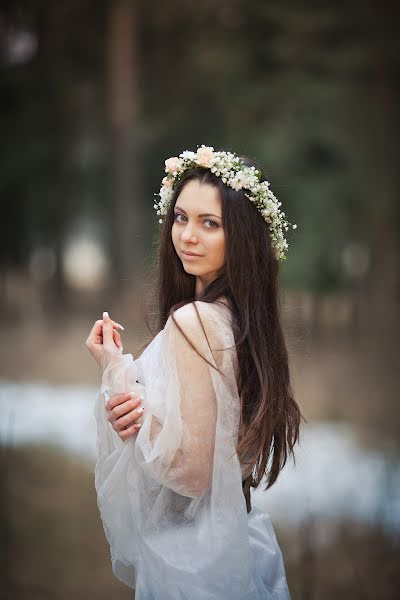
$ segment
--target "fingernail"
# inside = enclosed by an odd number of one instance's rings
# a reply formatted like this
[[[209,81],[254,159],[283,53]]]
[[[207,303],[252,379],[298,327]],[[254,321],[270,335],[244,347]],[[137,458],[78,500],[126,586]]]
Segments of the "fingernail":
[[[136,394],[132,392],[131,394],[130,392],[130,398],[133,399],[135,398]]]
[[[108,318],[109,316],[108,312],[106,311],[104,311],[103,314],[103,318]]]
[[[126,329],[120,324],[117,325],[124,331]]]
[[[144,411],[144,407],[141,407],[137,409],[136,412],[139,413],[143,412]]]
[[[139,429],[141,426],[141,424],[138,424],[134,426],[136,427],[134,428]]]

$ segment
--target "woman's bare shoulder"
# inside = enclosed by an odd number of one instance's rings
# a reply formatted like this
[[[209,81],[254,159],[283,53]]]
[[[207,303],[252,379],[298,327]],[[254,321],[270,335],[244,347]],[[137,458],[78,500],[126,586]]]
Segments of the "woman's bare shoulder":
[[[174,319],[169,318],[169,320],[175,321],[174,325],[175,329],[179,329],[185,333],[192,341],[203,342],[207,341],[212,346],[218,347],[225,346],[228,338],[228,346],[231,343],[232,331],[230,315],[230,310],[226,305],[218,303],[212,303],[196,300],[181,307],[175,311],[173,315]]]
[[[174,312],[174,316],[179,325],[185,325],[195,327],[201,324],[199,320],[199,316],[204,325],[212,326],[216,323],[220,323],[222,319],[226,318],[230,313],[230,311],[227,305],[219,302],[213,303],[196,300],[181,307]]]

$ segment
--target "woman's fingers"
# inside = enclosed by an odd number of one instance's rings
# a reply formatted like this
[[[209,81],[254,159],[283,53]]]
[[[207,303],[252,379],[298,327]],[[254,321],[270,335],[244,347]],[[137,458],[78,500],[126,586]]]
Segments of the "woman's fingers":
[[[131,393],[120,393],[112,396],[108,401],[106,405],[106,409],[108,413],[108,419],[114,430],[118,433],[128,430],[132,432],[132,426],[137,419],[142,416],[144,408],[139,406],[143,398],[138,397]]]
[[[92,328],[86,341],[86,345],[88,346],[92,344],[103,344],[103,320],[99,318],[94,324]],[[124,330],[123,326],[116,322],[111,319],[109,319],[114,329],[120,329]]]
[[[114,330],[113,328],[113,324],[107,312],[103,312],[103,328],[102,326],[103,343],[104,347],[112,348],[115,346],[114,341],[113,334]]]
[[[118,432],[125,429],[129,428],[134,422],[142,416],[144,408],[140,406],[140,408],[135,409],[114,421],[112,423],[114,430]]]
[[[86,345],[89,347],[93,344],[97,344],[101,343],[102,339],[102,322],[96,321],[91,330],[86,341]]]
[[[103,319],[98,319],[94,324],[91,333],[93,333],[96,335],[101,335],[102,333],[103,323]],[[123,326],[120,324],[116,322],[109,317],[109,321],[110,321],[114,328],[119,329],[125,330]]]
[[[113,330],[113,338],[115,345],[119,348],[123,349],[123,346],[121,337],[119,333],[119,332],[114,329]]]
[[[139,403],[130,400],[118,406],[108,412],[108,419],[112,424],[126,415],[131,414],[139,408],[140,401]]]
[[[119,435],[120,439],[124,441],[130,437],[132,437],[140,428],[140,424],[135,424],[125,429],[118,432],[118,437]]]
[[[113,328],[110,317],[109,316],[107,312],[103,312],[103,322],[102,331],[103,343],[104,347],[109,347],[113,345]]]
[[[106,406],[107,411],[112,411],[116,407],[128,401],[134,402],[135,407],[140,404],[142,398],[133,393],[130,392],[126,393],[121,393],[115,394],[107,401]],[[122,412],[119,416],[121,416]]]

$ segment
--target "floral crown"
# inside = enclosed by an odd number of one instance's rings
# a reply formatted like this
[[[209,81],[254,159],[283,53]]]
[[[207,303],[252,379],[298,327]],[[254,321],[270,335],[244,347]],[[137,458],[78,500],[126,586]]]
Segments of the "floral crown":
[[[279,210],[281,204],[270,189],[268,181],[260,181],[261,172],[253,166],[246,166],[243,161],[234,153],[223,151],[214,151],[214,148],[202,145],[196,152],[184,151],[177,157],[171,157],[165,161],[165,170],[167,174],[163,179],[159,195],[159,199],[154,205],[158,216],[165,216],[174,192],[174,187],[186,170],[199,167],[208,168],[227,185],[236,190],[244,189],[246,197],[253,202],[262,215],[269,227],[272,243],[277,259],[286,260],[285,250],[289,247],[283,233],[291,226],[294,230],[298,225],[292,225],[285,219],[285,213]],[[158,222],[162,223],[161,217]]]

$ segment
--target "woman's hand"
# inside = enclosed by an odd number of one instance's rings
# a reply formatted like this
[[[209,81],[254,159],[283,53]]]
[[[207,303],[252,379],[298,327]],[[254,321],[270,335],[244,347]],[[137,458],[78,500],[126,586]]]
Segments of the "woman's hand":
[[[112,396],[106,403],[106,408],[108,415],[108,420],[121,439],[124,441],[135,434],[139,429],[141,425],[134,422],[142,416],[145,407],[139,407],[143,399],[132,393],[120,393]]]
[[[116,322],[111,320],[107,312],[103,312],[103,320],[97,320],[92,328],[86,341],[86,346],[101,368],[103,365],[104,350],[111,351],[118,349],[123,349],[121,337],[117,329],[121,329],[124,330],[123,326]]]

